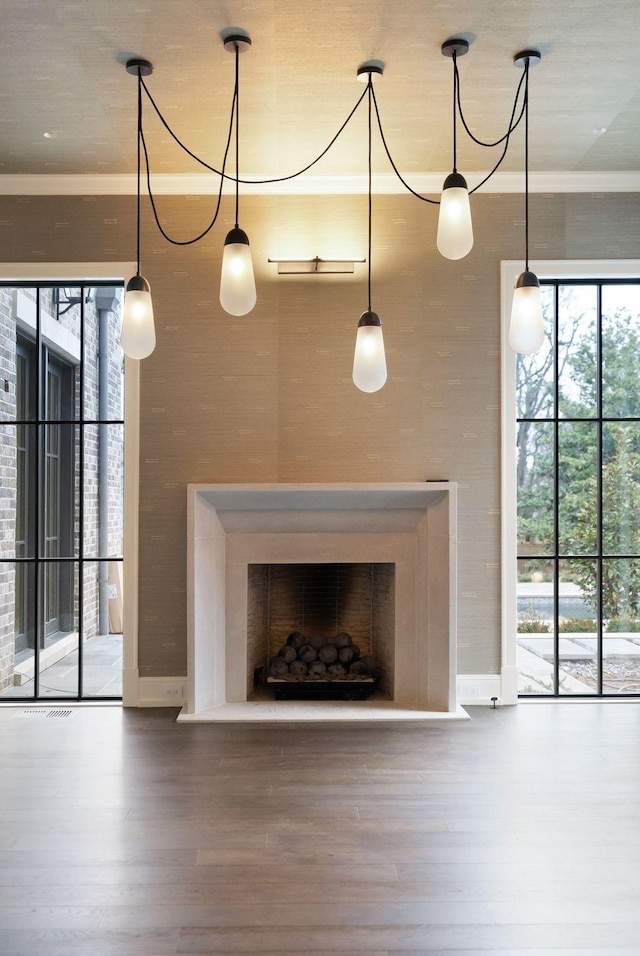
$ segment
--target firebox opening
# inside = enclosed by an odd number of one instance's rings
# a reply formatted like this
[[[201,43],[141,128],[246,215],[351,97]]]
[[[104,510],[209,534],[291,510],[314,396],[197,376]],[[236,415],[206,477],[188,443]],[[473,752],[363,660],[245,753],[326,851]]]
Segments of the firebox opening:
[[[364,689],[364,682],[374,680],[376,697],[394,699],[395,609],[395,565],[391,563],[321,563],[315,564],[248,564],[247,667],[247,699],[258,699],[274,695],[274,687],[292,691],[296,687],[306,695],[324,698],[349,696],[350,689]]]

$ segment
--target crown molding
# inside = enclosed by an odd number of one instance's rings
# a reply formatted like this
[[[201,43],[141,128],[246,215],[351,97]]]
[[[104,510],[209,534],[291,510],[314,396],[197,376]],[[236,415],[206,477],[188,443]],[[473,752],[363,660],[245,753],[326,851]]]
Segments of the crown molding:
[[[136,195],[136,176],[128,174],[38,175],[0,174],[0,196]],[[640,171],[608,172],[530,172],[529,188],[532,193],[640,193]],[[367,176],[321,176],[305,175],[294,180],[269,184],[241,184],[242,195],[324,195],[367,194]],[[161,174],[153,177],[153,192],[158,195],[211,195],[217,193],[219,179],[213,174]],[[522,193],[524,189],[524,173],[503,172],[495,174],[481,189],[481,193]],[[438,196],[447,173],[404,173],[404,178],[419,193]],[[373,175],[372,186],[375,194],[405,194],[405,188],[393,173]],[[471,190],[482,179],[484,173],[464,173]],[[224,192],[231,193],[234,188],[234,180],[226,180]]]

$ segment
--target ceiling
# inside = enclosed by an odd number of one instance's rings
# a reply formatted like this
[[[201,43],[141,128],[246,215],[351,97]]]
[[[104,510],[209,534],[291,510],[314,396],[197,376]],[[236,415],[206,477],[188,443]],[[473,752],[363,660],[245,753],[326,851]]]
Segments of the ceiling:
[[[360,0],[328,4],[320,0],[86,0],[82,2],[3,0],[0,56],[0,174],[123,174],[136,170],[136,81],[123,67],[128,57],[146,57],[155,67],[147,85],[177,134],[199,155],[219,165],[229,121],[234,60],[223,48],[220,31],[233,26],[249,31],[253,48],[241,58],[241,170],[248,176],[284,175],[306,164],[327,145],[364,88],[354,80],[358,64],[373,57],[385,62],[385,76],[376,84],[385,131],[398,166],[408,174],[450,170],[452,67],[440,52],[441,42],[455,35],[469,39],[472,50],[460,63],[463,104],[470,125],[483,138],[496,138],[505,131],[520,72],[512,64],[513,54],[526,47],[539,48],[544,58],[531,74],[531,168],[535,171],[636,171],[640,157],[640,34],[637,0]],[[313,172],[325,176],[362,174],[366,167],[366,106],[364,102],[351,126]],[[145,125],[154,173],[198,173],[198,167],[179,151],[145,105]],[[460,137],[458,166],[462,172],[489,170],[495,153],[468,144]],[[518,131],[503,169],[522,169],[522,135]],[[389,169],[379,141],[374,139],[374,170]]]

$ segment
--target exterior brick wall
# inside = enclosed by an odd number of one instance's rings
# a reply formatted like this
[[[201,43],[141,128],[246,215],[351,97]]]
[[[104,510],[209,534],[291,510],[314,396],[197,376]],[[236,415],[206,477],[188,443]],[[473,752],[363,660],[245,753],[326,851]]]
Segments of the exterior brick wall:
[[[16,368],[17,315],[29,311],[28,299],[36,303],[36,289],[0,288],[0,558],[0,692],[12,683],[15,645],[15,566],[9,562],[15,557],[17,469],[16,453]],[[108,551],[111,557],[122,557],[123,520],[123,427],[118,424],[103,427],[86,423],[83,427],[83,479],[81,483],[79,443],[80,426],[74,429],[75,494],[74,499],[74,556],[78,558],[81,510],[79,489],[82,485],[83,557],[96,559],[99,555],[99,448],[101,439],[107,439]],[[75,416],[79,419],[82,400],[84,419],[89,420],[99,418],[99,313],[90,290],[86,288],[83,341],[84,361],[82,380],[79,365],[74,362]],[[74,627],[78,626],[81,585],[84,639],[88,640],[99,633],[99,561],[85,561],[81,575],[74,573]],[[119,338],[119,313],[102,311],[102,316],[109,321],[108,419],[121,419],[123,415],[123,372]],[[42,322],[54,323],[68,333],[65,346],[76,348],[79,358],[81,335],[81,308],[79,302],[66,311],[56,308],[55,290],[43,288],[39,293]],[[65,297],[79,296],[80,288],[60,290]],[[70,355],[61,353],[58,358],[69,363]],[[56,356],[56,347],[51,344],[51,354]]]

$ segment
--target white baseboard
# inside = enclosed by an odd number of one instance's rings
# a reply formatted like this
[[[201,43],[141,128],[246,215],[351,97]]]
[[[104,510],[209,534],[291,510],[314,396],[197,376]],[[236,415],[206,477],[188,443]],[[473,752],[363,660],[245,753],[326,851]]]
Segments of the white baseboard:
[[[187,687],[187,677],[143,677],[137,679],[137,700],[131,692],[125,694],[124,702],[125,706],[149,707],[181,707],[186,703]],[[492,697],[497,697],[496,706],[517,703],[517,697],[512,699],[509,675],[483,675],[457,675],[457,705],[492,705]],[[124,681],[133,691],[134,684],[132,671],[130,681]]]
[[[137,707],[139,696],[139,674],[137,668],[133,668],[123,667],[123,706],[128,707]]]
[[[186,702],[186,695],[187,677],[143,677],[138,679],[138,690],[137,703],[129,703],[125,700],[125,705],[141,707],[182,707]]]
[[[517,703],[517,695],[514,699],[511,689],[511,682],[508,675],[481,675],[457,675],[457,704],[462,705],[485,705],[490,706],[494,703],[491,698],[495,697],[497,706]]]

